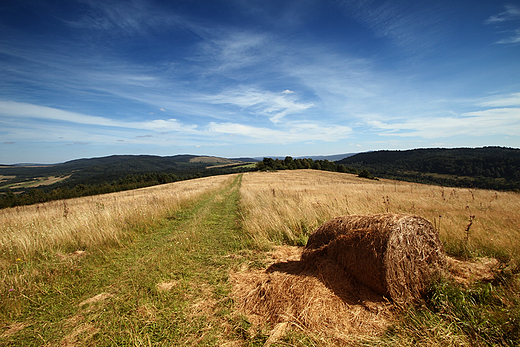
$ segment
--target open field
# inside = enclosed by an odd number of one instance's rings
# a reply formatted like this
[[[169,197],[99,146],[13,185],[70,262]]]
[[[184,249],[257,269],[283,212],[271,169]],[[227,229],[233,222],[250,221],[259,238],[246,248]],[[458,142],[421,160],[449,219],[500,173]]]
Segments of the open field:
[[[490,191],[446,188],[385,180],[373,181],[346,174],[309,170],[275,172],[258,172],[205,178],[117,193],[0,210],[0,345],[27,346],[159,345],[298,346],[358,345],[383,346],[419,345],[444,346],[515,345],[520,339],[520,284],[517,273],[520,256],[520,194]],[[445,280],[434,287],[426,305],[399,311],[386,301],[368,296],[345,300],[318,278],[278,271],[266,275],[266,267],[297,260],[309,234],[323,222],[339,215],[387,213],[415,214],[428,219],[439,232],[442,243],[449,254],[464,258],[489,257],[481,261],[500,266],[500,277],[490,283],[457,285]],[[281,302],[251,309],[248,303],[260,289]],[[293,294],[308,301],[293,301]],[[305,290],[298,292],[300,283],[305,283]]]
[[[59,251],[66,252],[71,250],[84,249],[108,243],[116,243],[125,238],[128,230],[155,222],[156,219],[164,218],[170,212],[181,208],[184,204],[213,189],[229,179],[223,176],[188,181],[122,192],[89,197],[57,201],[47,203],[0,210],[0,245],[2,249],[2,259],[24,258],[28,260],[51,251]]]
[[[18,183],[10,184],[5,186],[1,186],[0,189],[7,188],[29,188],[29,187],[33,188],[41,186],[50,185],[63,181],[70,177],[70,175],[66,175],[68,176],[64,176],[56,177],[57,176],[42,177],[36,178],[32,180]],[[11,176],[9,177],[13,178],[16,176]]]
[[[15,176],[10,176],[0,175],[0,184],[1,182],[17,177]]]
[[[517,259],[520,254],[520,194],[509,192],[500,192],[483,190],[448,188],[388,180],[383,179],[376,181],[359,178],[352,175],[318,171],[297,170],[266,173],[252,173],[244,174],[242,189],[242,203],[247,222],[243,225],[260,243],[264,240],[273,242],[305,245],[307,234],[323,222],[336,216],[352,214],[397,213],[417,214],[429,220],[440,233],[440,237],[449,252],[457,253],[462,251],[461,247],[465,245],[470,252],[492,255],[503,255]],[[472,215],[472,224],[466,233]]]

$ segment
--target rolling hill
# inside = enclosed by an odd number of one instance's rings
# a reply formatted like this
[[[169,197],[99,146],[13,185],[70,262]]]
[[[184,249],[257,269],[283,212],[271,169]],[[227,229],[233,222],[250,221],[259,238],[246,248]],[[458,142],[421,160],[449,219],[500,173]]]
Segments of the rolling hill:
[[[520,149],[500,147],[484,147],[482,148],[462,148],[446,149],[442,148],[428,149],[418,149],[402,151],[380,151],[360,153],[336,162],[336,164],[341,164],[358,169],[365,169],[379,177],[442,185],[465,187],[474,187],[490,189],[507,190],[520,189]]]
[[[141,187],[199,177],[246,171],[252,170],[248,162],[217,157],[189,155],[178,155],[165,157],[146,155],[114,155],[105,157],[79,159],[53,165],[8,165],[0,166],[0,193],[7,194],[0,201],[0,206],[5,207],[59,199],[98,194],[137,188]]]

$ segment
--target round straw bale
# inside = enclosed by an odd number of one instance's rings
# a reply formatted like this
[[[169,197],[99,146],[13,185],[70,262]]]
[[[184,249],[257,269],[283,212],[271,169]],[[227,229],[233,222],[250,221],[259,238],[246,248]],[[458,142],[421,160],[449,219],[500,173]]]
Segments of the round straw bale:
[[[310,236],[301,258],[307,266],[314,266],[324,260],[334,261],[357,281],[372,289],[376,292],[389,298],[399,305],[403,305],[420,300],[431,281],[446,265],[446,257],[437,233],[429,221],[419,216],[396,214],[380,214],[378,215],[358,215],[338,217],[326,222],[316,229]]]

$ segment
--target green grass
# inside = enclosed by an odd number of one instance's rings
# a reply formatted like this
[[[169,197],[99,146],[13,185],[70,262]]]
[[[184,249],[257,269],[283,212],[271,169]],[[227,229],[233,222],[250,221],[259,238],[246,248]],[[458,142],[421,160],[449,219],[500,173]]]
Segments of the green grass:
[[[226,341],[246,339],[248,344],[262,344],[266,337],[249,338],[242,333],[241,318],[233,316],[228,275],[231,269],[236,269],[244,262],[253,262],[257,256],[248,237],[241,232],[238,211],[240,175],[233,184],[218,192],[207,195],[199,201],[151,227],[138,233],[122,247],[101,249],[84,257],[71,258],[64,261],[44,264],[19,264],[26,268],[19,271],[38,271],[42,274],[30,288],[15,288],[2,298],[3,304],[0,310],[0,321],[5,327],[0,344],[9,346],[76,345],[118,346],[123,345],[219,345]],[[7,333],[14,323],[22,323],[24,328],[14,333]],[[171,283],[171,290],[158,289],[159,283]],[[230,253],[242,255],[230,257]]]
[[[520,346],[520,279],[517,274],[509,274],[505,271],[498,275],[494,283],[477,282],[468,287],[463,287],[443,279],[431,287],[428,297],[424,305],[410,308],[403,314],[401,321],[392,326],[385,335],[376,345],[385,346]]]

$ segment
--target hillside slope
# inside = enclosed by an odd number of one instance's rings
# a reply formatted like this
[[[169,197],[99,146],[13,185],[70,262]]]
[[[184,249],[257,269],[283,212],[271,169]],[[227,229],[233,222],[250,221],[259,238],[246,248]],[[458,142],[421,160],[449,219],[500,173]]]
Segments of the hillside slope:
[[[418,182],[456,186],[486,188],[490,189],[511,190],[520,189],[520,149],[497,147],[483,147],[485,148],[425,149],[418,149],[402,151],[381,151],[362,153],[335,162],[359,169],[366,169],[379,177],[401,179]]]
[[[188,155],[178,155],[165,157],[146,155],[114,155],[106,157],[79,159],[55,165],[39,166],[0,166],[0,208],[16,206],[75,197],[100,194],[172,182],[199,177],[210,176],[238,172],[251,171],[252,167],[246,162],[217,157]]]
[[[4,166],[0,167],[0,175],[4,176],[9,176],[9,180],[4,180],[4,184],[19,182],[45,176],[62,176],[71,175],[67,182],[76,184],[81,183],[85,184],[105,182],[112,180],[116,180],[127,175],[141,174],[150,172],[184,174],[202,170],[209,165],[236,163],[241,161],[222,158],[205,156],[185,155],[166,156],[166,157],[147,155],[114,155],[105,157],[78,159],[59,164],[43,166]]]

